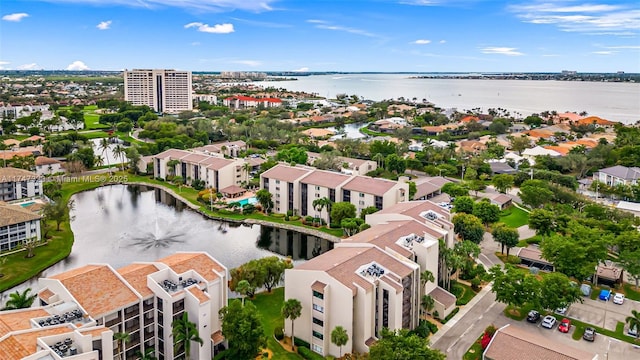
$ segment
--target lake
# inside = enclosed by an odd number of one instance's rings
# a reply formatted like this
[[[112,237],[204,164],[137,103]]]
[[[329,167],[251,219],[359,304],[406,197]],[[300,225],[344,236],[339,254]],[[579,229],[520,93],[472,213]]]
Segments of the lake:
[[[410,100],[415,97],[419,102],[425,99],[442,108],[456,108],[461,111],[479,107],[484,113],[490,108],[504,108],[515,114],[525,116],[547,110],[562,112],[568,111],[579,112],[585,111],[590,115],[594,115],[610,120],[630,124],[640,120],[640,84],[632,83],[563,81],[455,79],[412,79],[413,74],[341,74],[337,75],[323,75],[301,76],[294,81],[263,82],[265,86],[281,87],[294,91],[303,91],[334,99],[337,94],[357,95],[367,99],[377,101],[402,97]]]
[[[288,256],[297,264],[332,249],[334,244],[326,240],[293,231],[257,225],[250,226],[211,220],[195,212],[161,189],[135,185],[112,185],[76,194],[71,198],[76,202],[71,225],[75,238],[71,255],[43,272],[39,276],[3,293],[2,300],[16,290],[31,287],[36,293],[38,289],[37,277],[50,276],[91,263],[101,263],[108,264],[117,269],[136,261],[153,261],[179,251],[206,251],[230,269],[238,266],[250,260],[273,255]]]

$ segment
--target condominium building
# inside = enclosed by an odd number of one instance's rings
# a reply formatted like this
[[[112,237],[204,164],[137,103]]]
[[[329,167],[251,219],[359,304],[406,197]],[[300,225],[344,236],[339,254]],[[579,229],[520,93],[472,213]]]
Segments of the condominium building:
[[[331,342],[331,331],[337,326],[342,326],[347,332],[349,341],[341,349],[345,352],[368,352],[369,347],[378,337],[382,328],[397,329],[404,328],[413,329],[418,325],[419,317],[420,283],[420,267],[410,259],[394,256],[374,245],[362,243],[358,244],[337,244],[334,249],[292,269],[285,270],[285,299],[295,298],[301,302],[303,311],[295,324],[295,336],[309,343],[313,351],[323,355],[338,355],[339,348]],[[285,332],[291,335],[291,321],[285,321]]]
[[[155,355],[159,360],[170,359],[184,359],[184,349],[175,347],[172,338],[172,322],[187,313],[190,322],[195,323],[200,337],[205,340],[204,345],[192,344],[190,359],[210,359],[223,341],[218,311],[227,304],[227,269],[205,252],[180,252],[153,262],[135,263],[116,270],[109,265],[99,264],[88,265],[53,276],[39,280],[41,290],[38,295],[41,305],[57,307],[62,306],[78,308],[87,326],[98,326],[109,330],[112,334],[125,332],[129,334],[129,341],[119,343],[111,339],[109,352],[103,351],[98,359],[136,359],[138,353],[150,348],[155,349]]]
[[[235,141],[227,141],[215,143],[192,149],[194,151],[201,152],[207,154],[220,154],[228,157],[235,158],[239,156],[242,151],[246,151],[248,148],[247,143],[241,140]]]
[[[387,207],[399,202],[408,200],[408,184],[402,180],[394,181],[357,175],[350,175],[300,166],[291,166],[279,164],[261,174],[261,188],[269,190],[272,195],[276,212],[294,211],[304,216],[315,214],[316,210],[313,205],[313,200],[325,197],[334,202],[349,202],[354,205],[359,213],[365,208],[373,206],[379,209]],[[319,216],[328,221],[328,209],[324,208]]]
[[[41,228],[40,224],[41,216],[18,205],[10,205],[0,201],[0,251],[5,251],[13,249],[18,246],[22,245],[27,241],[34,241],[39,242],[41,239]]]
[[[224,99],[223,104],[233,109],[240,109],[256,107],[272,108],[273,107],[282,107],[282,100],[275,98],[255,98],[247,96],[238,95],[236,96],[232,96]]]
[[[135,105],[144,105],[148,106],[157,112],[166,113],[189,111],[193,109],[192,98],[192,75],[190,71],[181,71],[161,69],[135,69],[130,71],[124,70],[124,86],[125,100]]]
[[[348,175],[365,175],[369,172],[377,169],[377,162],[370,160],[360,159],[345,157],[340,156],[336,158],[339,163],[341,172]],[[314,162],[320,158],[322,154],[313,152],[307,152],[308,157],[307,160],[307,164],[313,166]]]
[[[3,168],[0,168],[0,201],[10,201],[39,196],[43,194],[42,178],[38,174],[25,170],[16,168],[7,167]]]
[[[154,172],[154,177],[165,179],[169,176],[180,176],[188,183],[194,180],[201,180],[205,182],[205,187],[214,188],[221,192],[226,188],[232,186],[240,186],[244,184],[248,181],[248,173],[244,165],[245,161],[242,159],[226,159],[219,155],[209,155],[201,152],[171,149],[153,156]]]

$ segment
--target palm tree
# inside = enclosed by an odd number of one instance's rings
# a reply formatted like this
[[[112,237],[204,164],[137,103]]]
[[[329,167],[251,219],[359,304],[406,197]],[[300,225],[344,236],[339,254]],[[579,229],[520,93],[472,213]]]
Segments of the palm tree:
[[[99,145],[99,149],[103,150],[101,152],[103,159],[106,159],[107,164],[108,168],[110,168],[109,159],[108,161],[108,156],[105,156],[105,151],[106,153],[109,148],[109,145],[110,143],[108,138],[102,138],[100,141]]]
[[[242,170],[244,171],[246,179],[248,184],[249,174],[252,169],[252,167],[250,163],[246,162],[242,165]]]
[[[113,151],[116,158],[120,158],[121,167],[121,171],[124,171],[124,160],[125,148],[119,144],[117,145],[116,145]]]
[[[154,348],[149,348],[145,349],[144,353],[142,353],[139,351],[137,352],[138,360],[156,360],[158,359],[154,356],[155,350]]]
[[[424,270],[420,275],[420,279],[422,286],[422,287],[424,291],[424,286],[429,282],[434,282],[435,280],[435,278],[432,272],[428,270]]]
[[[26,249],[27,253],[26,258],[30,258],[34,257],[33,250],[35,249],[36,245],[36,238],[28,238],[30,239],[25,239],[24,244],[24,248]]]
[[[625,320],[625,321],[629,326],[630,330],[631,329],[635,327],[636,333],[636,341],[639,337],[639,336],[638,332],[640,331],[640,311],[636,310],[631,310],[631,312],[632,316],[628,316]]]
[[[31,288],[27,288],[21,293],[18,291],[10,294],[9,297],[10,299],[5,303],[5,307],[1,310],[11,310],[27,308],[31,307],[37,296],[36,294],[31,295],[29,294],[32,290]]]
[[[191,350],[191,342],[196,342],[203,346],[203,340],[199,337],[199,333],[197,329],[196,324],[189,321],[187,312],[184,312],[182,318],[177,319],[172,322],[172,333],[174,337],[174,348],[178,350],[180,343],[184,349],[185,356],[188,360]]]
[[[372,158],[373,161],[376,161],[378,168],[382,168],[384,167],[384,163],[385,157],[382,153],[376,153]]]
[[[346,345],[349,339],[349,337],[346,330],[341,326],[337,326],[332,330],[331,335],[331,342],[340,348],[340,357],[342,357],[342,353],[341,350],[342,346]]]
[[[248,280],[240,280],[236,286],[235,291],[239,293],[241,296],[242,300],[242,304],[244,307],[245,297],[246,297],[248,293],[253,292],[253,289]]]
[[[125,344],[130,341],[130,334],[126,332],[117,332],[119,333],[114,333],[113,337],[116,342],[117,346],[117,351],[118,357],[119,359],[123,359],[122,352]]]
[[[288,299],[283,305],[281,310],[282,316],[286,319],[290,319],[292,324],[291,341],[292,347],[295,352],[294,322],[301,314],[302,306],[299,300],[295,299]]]
[[[429,313],[433,310],[435,303],[433,297],[432,297],[428,295],[423,295],[421,299],[421,306],[424,311],[428,314]]]

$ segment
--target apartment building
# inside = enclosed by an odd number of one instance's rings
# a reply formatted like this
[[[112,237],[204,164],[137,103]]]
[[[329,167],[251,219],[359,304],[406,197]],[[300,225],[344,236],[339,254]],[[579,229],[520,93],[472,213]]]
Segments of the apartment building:
[[[172,322],[187,313],[190,321],[196,324],[200,337],[205,341],[203,347],[193,343],[190,359],[210,359],[223,341],[218,311],[227,304],[227,269],[205,252],[180,252],[153,262],[132,264],[116,270],[109,265],[99,264],[88,265],[53,276],[39,280],[41,290],[38,296],[43,307],[74,303],[88,325],[103,327],[112,333],[127,332],[131,340],[121,343],[111,339],[109,343],[112,356],[107,356],[108,352],[103,353],[100,359],[137,359],[137,353],[153,347],[157,359],[184,359],[183,348],[175,348],[172,339]]]
[[[408,184],[403,181],[394,181],[357,175],[349,175],[307,167],[279,164],[261,174],[261,188],[269,190],[274,201],[274,211],[279,212],[294,211],[304,216],[316,214],[312,203],[316,199],[326,197],[335,202],[350,202],[356,207],[358,214],[362,209],[372,206],[382,209],[398,202],[408,200]],[[328,218],[328,209],[323,209],[321,215],[326,221]]]
[[[207,188],[213,187],[219,191],[231,186],[240,186],[244,184],[248,181],[248,174],[244,167],[245,161],[242,159],[226,159],[218,155],[210,155],[193,151],[170,149],[153,156],[154,172],[154,177],[166,179],[169,176],[180,176],[188,183],[194,180],[200,180],[204,181]]]
[[[194,151],[200,152],[211,155],[218,154],[229,157],[234,158],[238,157],[242,151],[246,151],[248,148],[247,143],[241,140],[235,141],[227,141],[215,143],[192,149]]]
[[[377,162],[371,160],[359,159],[339,156],[337,159],[340,163],[340,171],[345,174],[350,175],[365,175],[369,172],[377,169]],[[307,164],[313,166],[314,162],[321,157],[320,153],[311,152],[307,152],[308,157],[307,160]]]
[[[238,95],[234,96],[228,97],[223,100],[223,104],[228,107],[232,109],[240,109],[256,107],[272,108],[273,107],[282,107],[282,100],[275,98],[257,98],[246,96]]]
[[[125,100],[135,105],[145,105],[160,113],[172,113],[184,111],[190,111],[193,109],[192,90],[192,75],[190,71],[181,71],[162,69],[135,69],[130,71],[124,70],[124,86]]]
[[[94,320],[86,316],[75,303],[58,303],[60,304],[0,312],[0,358],[9,360],[37,360],[48,359],[93,360],[114,359],[113,340],[113,333],[110,329],[103,326],[98,326]]]
[[[41,216],[18,205],[10,205],[0,201],[0,251],[5,251],[13,249],[18,246],[22,245],[27,241],[34,241],[39,242],[41,239],[41,225],[40,227]]]
[[[43,195],[43,182],[40,176],[33,172],[21,169],[9,167],[0,168],[0,201],[10,201],[39,196]]]
[[[397,329],[404,328],[413,329],[418,325],[419,317],[420,283],[420,267],[412,261],[391,255],[373,244],[361,243],[357,244],[337,244],[334,249],[292,269],[285,270],[285,299],[295,298],[301,302],[303,310],[295,325],[295,336],[308,342],[314,352],[324,355],[337,355],[340,349],[331,342],[331,331],[337,326],[342,326],[347,332],[349,339],[346,345],[342,347],[343,353],[352,352],[368,352],[369,346],[378,338],[382,328]],[[285,332],[291,336],[291,321],[285,321]]]

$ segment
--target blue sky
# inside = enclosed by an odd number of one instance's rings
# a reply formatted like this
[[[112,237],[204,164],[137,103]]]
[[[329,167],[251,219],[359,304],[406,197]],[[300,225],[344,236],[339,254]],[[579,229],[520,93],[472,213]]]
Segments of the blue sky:
[[[640,3],[636,1],[593,0],[589,1],[395,0],[0,0],[0,69],[63,69],[120,70],[126,68],[171,68],[196,71],[407,71],[426,72],[467,71],[490,72],[510,71],[521,72],[575,70],[582,72],[640,72]]]

